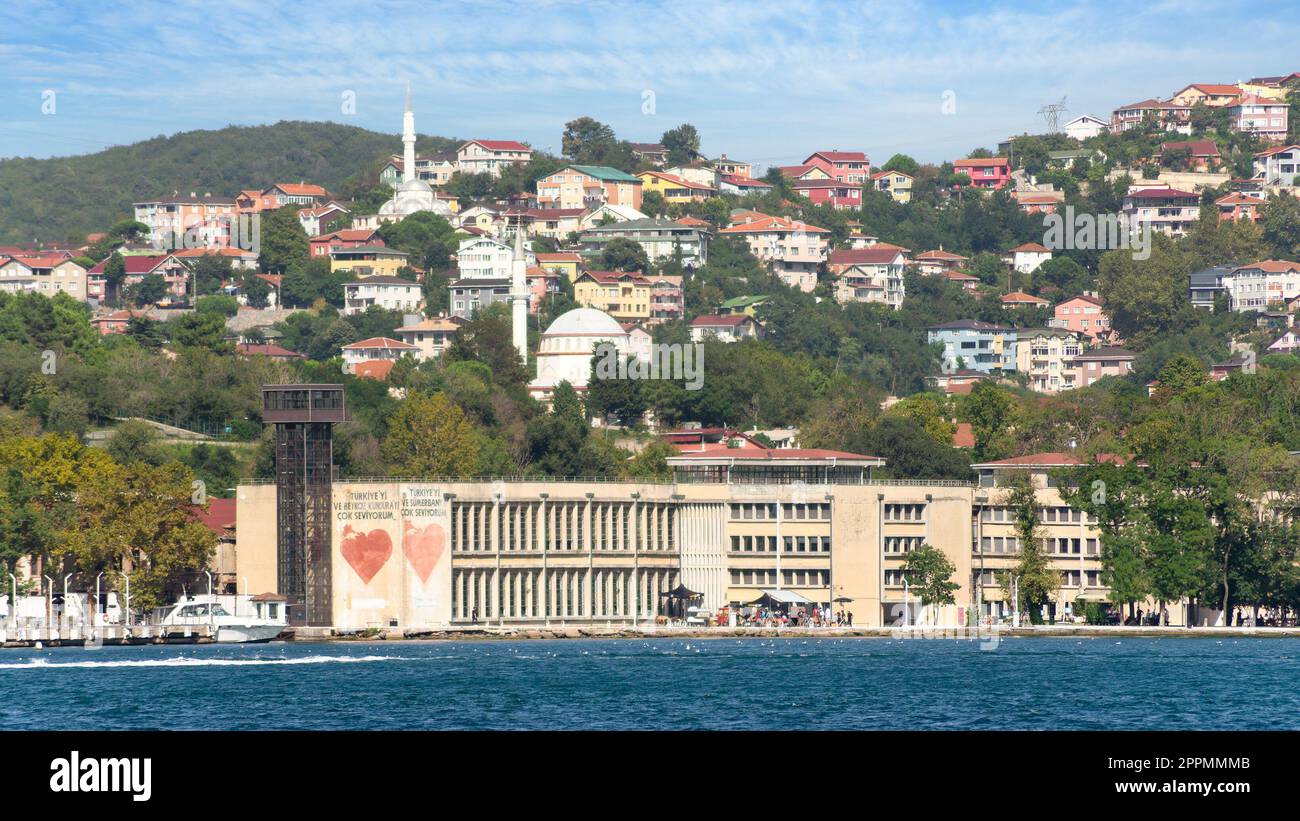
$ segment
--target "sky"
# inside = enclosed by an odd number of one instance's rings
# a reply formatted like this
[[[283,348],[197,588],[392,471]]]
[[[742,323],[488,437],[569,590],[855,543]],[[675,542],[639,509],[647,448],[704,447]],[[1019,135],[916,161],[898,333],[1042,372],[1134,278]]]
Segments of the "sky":
[[[863,150],[877,165],[899,152],[929,163],[960,157],[1014,134],[1044,131],[1040,107],[1066,99],[1062,122],[1085,113],[1105,118],[1116,105],[1172,94],[1191,82],[1233,82],[1300,69],[1294,34],[1300,25],[1300,5],[1254,2],[1063,0],[1048,2],[967,3],[926,0],[815,2],[752,0],[624,2],[550,0],[450,2],[222,0],[119,3],[8,1],[0,5],[0,157],[77,155],[180,131],[291,120],[328,120],[399,134],[405,82],[411,82],[418,132],[458,138],[517,139],[558,154],[564,123],[584,114],[607,123],[624,139],[647,143],[684,121],[698,127],[705,156],[726,155],[762,166],[794,163],[816,150]]]

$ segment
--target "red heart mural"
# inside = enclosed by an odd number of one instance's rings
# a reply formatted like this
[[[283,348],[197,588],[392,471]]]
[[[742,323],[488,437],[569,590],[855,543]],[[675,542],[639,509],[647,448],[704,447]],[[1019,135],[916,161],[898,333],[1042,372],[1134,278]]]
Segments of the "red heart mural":
[[[393,547],[390,536],[385,530],[377,529],[366,533],[354,532],[350,526],[345,526],[340,550],[343,556],[364,583],[368,584],[390,557]]]
[[[403,535],[403,550],[422,583],[426,583],[444,550],[445,540],[443,528],[439,524],[431,523],[417,529],[407,522]]]

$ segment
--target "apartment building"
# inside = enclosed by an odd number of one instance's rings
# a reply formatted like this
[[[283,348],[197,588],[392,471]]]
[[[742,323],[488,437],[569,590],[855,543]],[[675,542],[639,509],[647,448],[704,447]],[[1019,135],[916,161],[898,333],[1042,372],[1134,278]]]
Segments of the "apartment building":
[[[1018,335],[1016,329],[975,320],[959,320],[933,326],[926,331],[929,344],[939,344],[943,346],[941,357],[943,372],[948,373],[967,370],[987,374],[997,371],[1014,371],[1017,366]]]
[[[636,243],[643,249],[651,262],[678,258],[685,267],[692,268],[706,264],[709,234],[705,229],[671,220],[648,217],[588,227],[581,232],[579,239],[583,255],[590,260],[599,257],[607,243],[615,239],[626,239]]]
[[[905,294],[904,273],[909,261],[905,249],[883,243],[860,249],[843,249],[832,252],[828,266],[835,278],[835,299],[841,303],[853,302],[882,303],[895,310],[901,309]]]
[[[344,307],[341,313],[345,316],[364,313],[371,307],[379,307],[386,310],[408,313],[415,313],[421,310],[424,302],[423,295],[423,286],[418,282],[394,276],[375,275],[366,277],[344,284]]]
[[[532,151],[530,147],[520,142],[508,140],[471,140],[459,146],[456,155],[457,171],[468,174],[488,174],[495,177],[500,176],[502,170],[510,165],[529,162],[532,157]]]
[[[1275,306],[1281,306],[1300,296],[1300,263],[1287,260],[1264,260],[1235,268],[1221,278],[1222,289],[1228,293],[1230,309],[1234,311],[1263,311]]]
[[[43,255],[25,255],[21,257],[11,257],[0,254],[0,291],[8,293],[33,292],[52,297],[59,293],[64,293],[80,302],[88,298],[88,271],[75,261],[59,254]]]
[[[786,284],[809,293],[816,287],[818,267],[826,261],[829,230],[799,221],[752,212],[733,215],[733,220],[727,228],[720,229],[719,234],[741,238],[748,244],[751,252],[763,262]]]
[[[597,309],[611,315],[615,320],[624,321],[648,320],[651,315],[651,300],[652,282],[642,275],[634,272],[604,271],[587,271],[580,274],[574,283],[574,298],[580,305]]]
[[[1016,370],[1028,375],[1028,387],[1040,393],[1053,394],[1078,387],[1078,374],[1073,363],[1083,352],[1083,343],[1079,333],[1067,329],[1057,328],[1023,329],[1018,333],[1016,349]]]
[[[228,247],[235,232],[235,224],[238,214],[235,198],[194,193],[180,194],[174,191],[172,195],[133,203],[134,220],[149,226],[150,240],[158,249],[201,248]]]
[[[330,246],[329,254],[332,272],[348,271],[359,277],[380,276],[396,277],[399,271],[407,266],[408,254],[385,246],[362,245],[358,246]]]
[[[1145,223],[1150,225],[1154,231],[1158,231],[1172,238],[1183,237],[1199,217],[1200,197],[1196,193],[1170,188],[1146,188],[1132,190],[1125,195],[1120,212],[1127,218],[1129,226]]]

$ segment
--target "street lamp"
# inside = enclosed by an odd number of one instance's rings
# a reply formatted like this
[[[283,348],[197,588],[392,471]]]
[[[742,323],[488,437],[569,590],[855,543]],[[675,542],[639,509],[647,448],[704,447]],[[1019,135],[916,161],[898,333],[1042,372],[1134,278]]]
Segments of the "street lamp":
[[[72,574],[70,573],[64,575],[63,584],[64,599],[63,608],[60,614],[60,635],[63,631],[64,622],[66,618],[69,604],[68,591],[68,582]]]
[[[122,571],[118,571],[125,581],[125,631],[125,635],[129,635],[130,622],[131,616],[130,602],[131,598],[130,593],[130,588],[129,575]]]

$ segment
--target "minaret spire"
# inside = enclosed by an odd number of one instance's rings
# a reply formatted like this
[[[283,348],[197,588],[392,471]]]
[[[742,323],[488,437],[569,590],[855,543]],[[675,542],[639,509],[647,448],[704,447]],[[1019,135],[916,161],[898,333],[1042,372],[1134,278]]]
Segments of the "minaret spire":
[[[528,358],[527,347],[527,328],[528,306],[530,298],[527,286],[527,266],[524,242],[524,218],[521,213],[517,218],[514,241],[514,248],[511,266],[511,287],[512,333],[513,341],[523,364],[527,365]]]
[[[403,183],[416,180],[415,155],[415,144],[416,138],[415,134],[414,117],[411,101],[411,89],[409,80],[407,81],[403,125]]]

